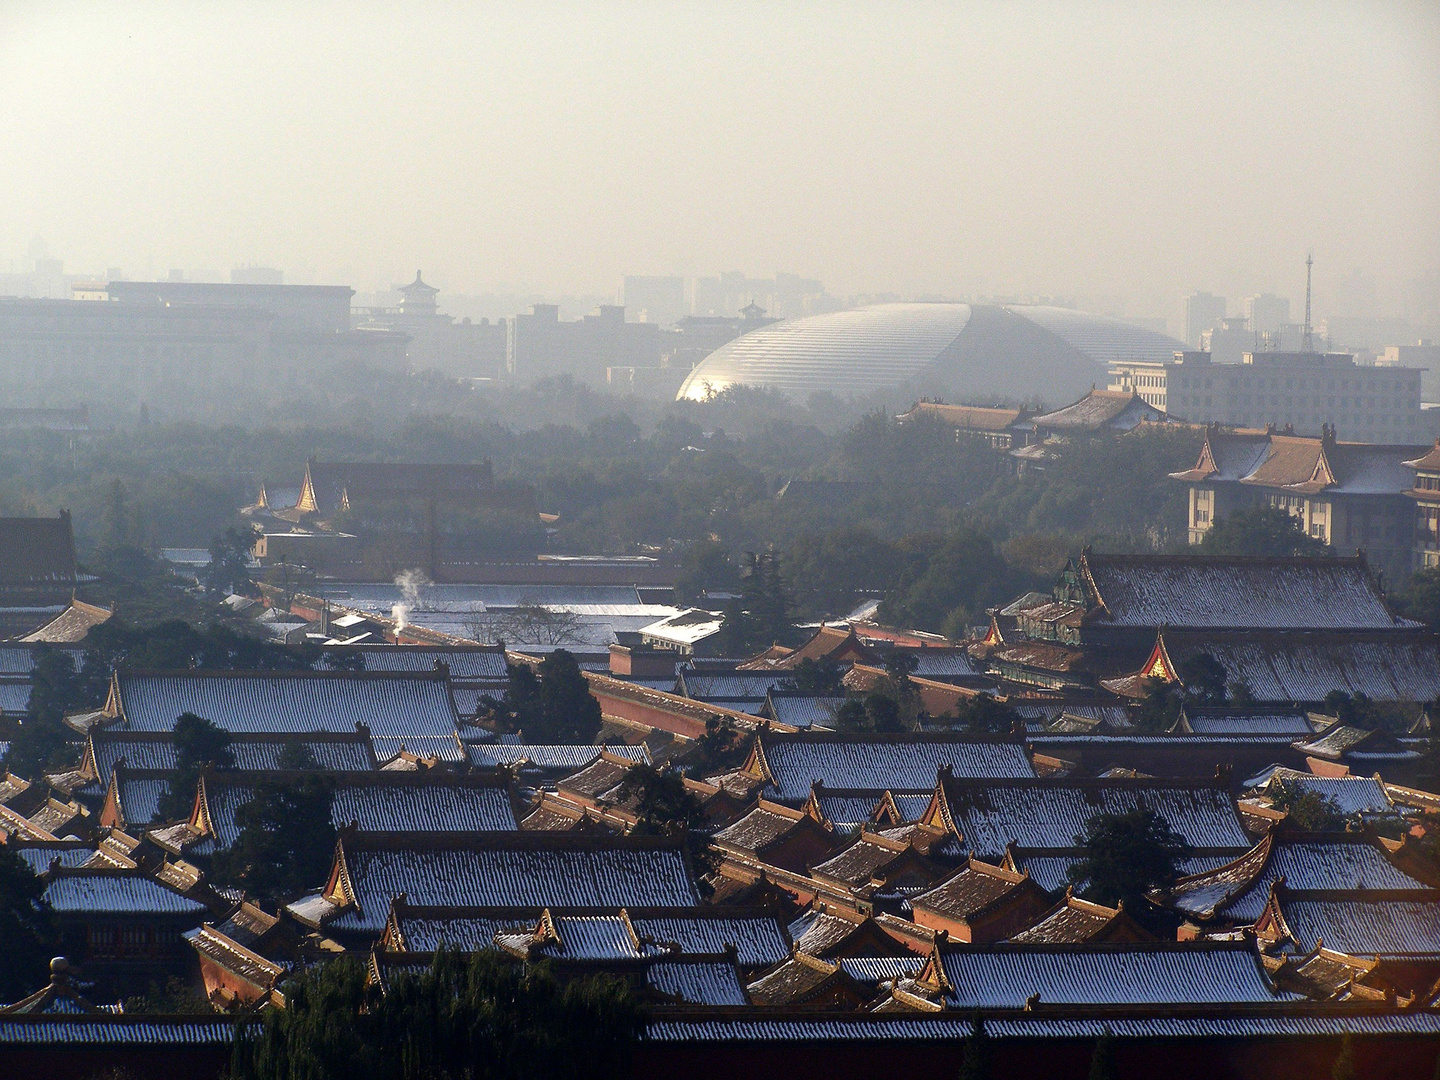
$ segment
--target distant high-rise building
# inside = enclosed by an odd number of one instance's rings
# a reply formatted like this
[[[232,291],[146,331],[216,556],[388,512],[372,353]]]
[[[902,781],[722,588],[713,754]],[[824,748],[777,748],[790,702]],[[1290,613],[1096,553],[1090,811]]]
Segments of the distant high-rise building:
[[[654,323],[663,327],[671,327],[687,314],[685,302],[685,279],[678,276],[642,276],[628,275],[624,278],[621,303],[632,318],[638,321]]]
[[[1246,300],[1246,313],[1252,331],[1263,336],[1279,333],[1282,327],[1290,322],[1290,304],[1288,299],[1267,293],[1250,297]]]
[[[1226,317],[1226,299],[1206,292],[1195,292],[1185,298],[1184,307],[1185,341],[1193,347],[1199,347],[1201,336]]]
[[[1209,354],[1214,362],[1225,364],[1239,364],[1247,352],[1259,351],[1256,336],[1244,317],[1220,319],[1217,324],[1201,333],[1199,343],[1201,349]]]
[[[557,305],[535,304],[530,314],[518,314],[508,322],[507,366],[511,375],[524,382],[564,374],[597,385],[609,382],[607,372],[610,367],[657,367],[660,359],[659,325],[648,322],[626,323],[624,306],[603,305],[594,313],[576,321],[560,321]]]

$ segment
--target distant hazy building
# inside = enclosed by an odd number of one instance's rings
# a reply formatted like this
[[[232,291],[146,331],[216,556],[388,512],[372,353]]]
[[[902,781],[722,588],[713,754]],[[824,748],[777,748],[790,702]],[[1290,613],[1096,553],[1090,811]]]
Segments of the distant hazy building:
[[[410,370],[435,370],[467,378],[494,378],[504,371],[506,360],[506,328],[503,320],[458,321],[439,312],[438,299],[439,290],[424,281],[418,269],[414,281],[398,289],[401,299],[397,307],[366,307],[355,309],[361,331],[381,330],[403,334],[407,337],[406,357]]]
[[[689,374],[678,397],[697,401],[733,386],[769,387],[805,403],[818,393],[848,398],[883,394],[896,403],[929,397],[944,400],[1005,397],[1024,398],[1040,393],[1052,401],[1073,401],[1095,386],[1110,364],[1128,360],[1164,361],[1182,344],[1174,339],[1113,319],[1051,306],[944,303],[885,303],[757,327],[715,350]]]
[[[766,310],[773,316],[786,319],[838,310],[839,306],[832,297],[827,296],[820,281],[786,273],[777,273],[773,279],[752,279],[739,272],[727,272],[714,277],[704,277],[695,279],[691,313],[697,316],[714,316],[737,317],[746,306],[754,304]]]
[[[626,323],[624,306],[602,305],[597,312],[575,321],[560,321],[558,305],[536,304],[530,313],[516,315],[507,326],[507,368],[510,375],[524,382],[565,374],[596,385],[606,384],[608,369],[628,367],[651,368],[660,366],[660,330],[656,323]]]
[[[396,332],[362,333],[349,329],[349,287],[110,281],[103,300],[0,299],[0,397],[15,407],[72,407],[85,402],[129,411],[143,405],[152,410],[198,405],[235,407],[256,392],[271,395],[325,376],[333,364],[403,368],[405,335]]]
[[[259,266],[234,267],[231,272],[231,284],[276,285],[282,285],[284,281],[283,271],[275,268]]]
[[[1110,366],[1111,390],[1132,390],[1177,418],[1249,428],[1290,428],[1300,435],[1320,435],[1328,424],[1342,440],[1392,444],[1424,441],[1427,432],[1420,406],[1420,370],[1410,366],[1358,366],[1351,354],[1276,352],[1246,353],[1241,364],[1218,364],[1207,352],[1179,352],[1171,363],[1121,363]]]
[[[1422,338],[1414,345],[1387,345],[1374,361],[1377,367],[1405,367],[1422,369],[1422,398],[1428,402],[1440,401],[1440,346]]]
[[[1192,348],[1200,346],[1201,335],[1226,318],[1226,299],[1206,292],[1195,292],[1184,299],[1184,316],[1185,340]]]
[[[627,275],[624,279],[620,302],[635,321],[654,323],[662,327],[672,327],[687,314],[685,296],[685,278],[677,276],[643,276]]]
[[[1216,363],[1239,364],[1246,352],[1259,351],[1259,342],[1245,317],[1221,319],[1218,324],[1203,332],[1199,338],[1199,349],[1209,354]]]
[[[1276,334],[1290,322],[1290,304],[1288,299],[1266,293],[1249,297],[1246,301],[1246,314],[1252,331],[1262,336]]]
[[[148,282],[114,281],[108,284],[109,300],[127,304],[170,307],[199,306],[261,310],[273,317],[277,330],[338,334],[348,332],[351,326],[350,304],[355,291],[347,286],[188,282],[182,281]]]

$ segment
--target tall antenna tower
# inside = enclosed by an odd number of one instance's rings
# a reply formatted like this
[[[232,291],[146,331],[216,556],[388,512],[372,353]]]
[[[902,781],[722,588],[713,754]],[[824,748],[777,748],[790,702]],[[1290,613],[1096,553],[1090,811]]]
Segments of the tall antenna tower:
[[[1301,351],[1308,353],[1314,351],[1312,332],[1311,309],[1311,280],[1313,261],[1313,252],[1307,254],[1307,277],[1304,327]]]

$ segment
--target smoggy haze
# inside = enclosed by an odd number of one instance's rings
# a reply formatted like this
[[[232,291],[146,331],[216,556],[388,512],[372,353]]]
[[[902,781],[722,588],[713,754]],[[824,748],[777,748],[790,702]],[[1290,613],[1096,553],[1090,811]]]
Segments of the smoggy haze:
[[[336,281],[367,289],[410,278],[416,266],[452,294],[516,284],[553,291],[612,293],[622,274],[786,270],[818,277],[834,292],[1041,293],[1121,297],[1133,312],[1166,311],[1190,288],[1302,295],[1304,251],[1315,249],[1317,295],[1357,269],[1374,278],[1382,310],[1397,308],[1408,282],[1440,266],[1440,15],[1432,4],[799,5],[498,4],[482,9],[415,4],[94,6],[8,3],[0,11],[0,265],[21,266],[36,235],[75,272],[120,267],[130,276],[258,263],[284,267],[289,281]]]

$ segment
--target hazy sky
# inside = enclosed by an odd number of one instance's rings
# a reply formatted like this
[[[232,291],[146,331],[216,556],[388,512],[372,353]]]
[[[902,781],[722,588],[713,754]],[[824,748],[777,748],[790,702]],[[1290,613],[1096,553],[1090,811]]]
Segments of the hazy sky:
[[[120,266],[130,275],[255,263],[284,267],[291,281],[343,281],[363,290],[409,278],[417,266],[450,293],[523,286],[559,292],[613,292],[622,273],[794,272],[821,277],[833,292],[1051,293],[1127,297],[1133,313],[1164,313],[1189,288],[1302,295],[1304,255],[1313,246],[1319,291],[1358,269],[1375,278],[1385,307],[1412,278],[1440,266],[1440,3],[839,4],[657,4],[197,3],[85,4],[0,2],[0,265],[22,264],[36,235],[75,272]]]

